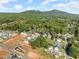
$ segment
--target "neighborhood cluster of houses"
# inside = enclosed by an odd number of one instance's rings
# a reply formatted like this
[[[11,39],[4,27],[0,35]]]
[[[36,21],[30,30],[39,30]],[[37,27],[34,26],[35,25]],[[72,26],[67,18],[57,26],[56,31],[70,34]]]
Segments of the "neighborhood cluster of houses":
[[[0,30],[0,42],[2,42],[11,38],[15,36],[16,35],[16,31],[10,31]]]
[[[24,38],[24,42],[28,44],[29,44],[30,41],[35,40],[39,35],[40,37],[40,34],[35,32],[33,33],[31,33],[21,32],[21,35],[26,36],[26,38]]]
[[[15,36],[18,32],[16,31],[11,31],[7,30],[9,31],[0,30],[0,42],[2,42],[11,38]],[[28,42],[29,41],[36,38],[42,34],[36,33],[38,32],[30,33],[22,32],[20,33],[26,36],[29,35],[27,38],[27,39],[24,40],[27,44]],[[48,33],[49,34],[44,33],[43,36],[44,37],[52,38],[50,37],[52,36]]]
[[[46,52],[53,55],[57,58],[60,56],[65,55],[66,55],[66,53],[62,54],[64,53],[60,50],[62,46],[62,44],[61,44],[63,40],[64,38],[65,42],[64,44],[67,45],[70,43],[70,39],[75,36],[73,35],[75,34],[70,34],[72,33],[68,32],[64,34],[63,35],[59,33],[58,32],[57,37],[54,38],[54,45],[49,47],[48,49],[45,49]],[[27,44],[29,40],[37,38],[38,36],[42,35],[41,34],[34,32],[36,33],[28,34],[25,33],[25,35],[32,35],[28,37],[25,41]],[[51,39],[51,37],[50,33],[46,33],[42,34],[43,37],[48,37],[46,38]],[[69,31],[73,29],[71,28],[75,28],[76,27],[74,22],[73,25],[68,24],[68,27]],[[62,36],[63,38],[62,40]],[[76,42],[78,42],[77,40]],[[64,46],[64,48],[65,48],[65,47]]]
[[[29,45],[30,44],[30,41],[35,40],[37,38],[42,35],[40,33],[34,32],[33,33],[21,32],[21,33],[19,33],[17,31],[4,31],[2,30],[0,31],[0,42],[4,42],[4,45],[10,47],[11,50],[11,52],[14,52],[10,55],[10,59],[12,58],[12,59],[24,59],[24,56],[28,51],[27,45]],[[57,57],[57,58],[62,55],[62,53],[60,49],[61,49],[61,44],[63,40],[62,39],[63,36],[65,40],[67,45],[70,42],[66,40],[71,38],[73,35],[71,35],[69,33],[66,33],[65,35],[63,35],[59,33],[59,34],[57,34],[57,36],[54,37],[53,40],[54,40],[54,45],[49,47],[48,49],[45,49],[46,52],[50,54],[55,55],[55,57]],[[51,39],[52,36],[50,35],[50,33],[44,33],[42,34],[43,37],[47,37],[48,39]],[[68,27],[71,27],[68,25]],[[19,34],[19,36],[16,35]],[[14,49],[12,50],[12,49]],[[14,38],[15,37],[15,38]],[[11,39],[10,38],[11,38]],[[10,39],[10,40],[9,39]],[[26,53],[25,52],[26,52]],[[28,57],[27,57],[28,58]],[[9,59],[9,58],[8,59]]]
[[[4,58],[5,59],[4,56],[6,55],[7,56],[6,59],[27,59],[25,58],[29,59],[30,58],[35,59],[36,57],[31,54],[35,54],[36,55],[34,52],[30,51],[31,47],[29,44],[29,41],[33,39],[35,39],[39,36],[41,35],[37,33],[29,33],[23,32],[19,33],[15,31],[0,31],[0,42],[2,42],[0,46],[1,46],[0,51],[1,52],[5,54],[1,56],[0,57],[0,58]],[[3,50],[4,48],[4,52]],[[5,50],[5,48],[6,48],[6,49]],[[27,56],[27,54],[28,54],[28,55]]]
[[[20,59],[18,58],[22,59],[26,58],[29,59],[29,57],[28,56],[24,57],[27,52],[28,54],[28,48],[26,46],[30,44],[30,41],[35,40],[38,36],[42,35],[36,32],[30,33],[24,32],[19,33],[24,37],[22,41],[18,43],[20,44],[17,44],[20,46],[16,46],[12,48],[16,48],[12,50],[11,48],[12,52],[14,53],[9,57],[11,58],[13,58]],[[48,34],[43,34],[43,37],[46,37],[51,38],[50,34],[46,35]],[[25,50],[25,48],[26,48],[26,49]]]
[[[29,43],[29,42],[34,40],[40,36],[41,36],[41,34],[37,32],[30,33],[24,32],[22,32],[20,33],[28,38],[25,38],[24,41],[25,43]],[[51,37],[50,33],[43,33],[42,36],[44,37],[48,37],[46,38],[51,39],[52,35]]]
[[[54,38],[54,45],[49,47],[50,48],[44,50],[49,54],[52,54],[53,55],[57,58],[58,58],[63,55],[65,55],[68,57],[66,59],[70,58],[68,59],[73,58],[66,54],[70,52],[68,50],[69,46],[68,45],[72,43],[70,42],[72,37],[77,37],[78,31],[74,29],[76,29],[76,23],[74,21],[72,24],[68,24],[67,28],[68,30],[68,32],[64,34],[61,35],[60,33],[56,35],[58,36]],[[64,38],[64,45],[65,43],[64,49],[66,49],[64,54],[63,54],[61,50],[60,50],[63,44],[62,42]],[[79,42],[78,40],[77,42],[77,39],[78,38],[74,39],[74,41],[78,46]],[[72,31],[73,34],[71,34]],[[62,35],[63,38],[61,38]],[[46,36],[45,34],[44,37]],[[76,34],[76,35],[75,36],[75,34]],[[62,43],[62,44],[61,45],[61,43]]]
[[[74,36],[68,33],[64,34],[66,35],[61,35],[60,33],[58,34],[57,35],[54,39],[54,43],[55,44],[51,43],[54,44],[47,49],[45,49],[45,53],[46,52],[51,55],[55,56],[55,58],[59,58],[61,56],[65,56],[66,54],[67,53],[63,53],[62,49],[61,51],[63,45],[63,41],[64,43],[65,45],[69,44],[70,39],[70,38]],[[64,42],[62,38],[63,37],[65,41]],[[67,41],[68,39],[69,41]],[[65,48],[65,47],[64,46],[64,48]]]

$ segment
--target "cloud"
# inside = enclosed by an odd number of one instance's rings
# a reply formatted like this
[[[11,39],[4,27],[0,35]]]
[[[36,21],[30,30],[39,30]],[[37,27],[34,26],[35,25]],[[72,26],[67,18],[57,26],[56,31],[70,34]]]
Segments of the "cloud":
[[[68,3],[63,4],[65,3],[60,3],[56,5],[53,5],[61,8],[67,8],[65,7],[69,8],[67,7],[74,8],[78,8],[79,10],[79,3],[78,5],[79,2],[76,2],[72,1]]]
[[[27,7],[26,10],[34,10],[36,8],[32,7]]]
[[[19,10],[23,8],[24,7],[20,4],[15,4],[14,6],[14,10],[15,9]]]
[[[13,7],[9,8],[2,5],[0,5],[0,12],[20,12],[23,8],[23,6],[19,4],[15,4]]]
[[[42,7],[36,6],[38,7],[29,6],[28,7],[24,9],[24,11],[29,10],[38,10]]]
[[[16,0],[0,0],[0,4],[5,4],[6,3],[18,1]]]
[[[22,10],[22,11],[31,10],[35,10],[44,11],[48,11],[53,9],[51,8],[47,8],[44,6],[35,6],[37,7],[33,6],[28,6],[28,7]]]
[[[45,0],[39,5],[46,5],[51,2],[55,2],[57,0]]]
[[[28,7],[22,10],[22,11],[31,10],[39,10],[44,7],[39,6],[35,7],[36,6],[28,6]]]
[[[7,8],[4,4],[6,4],[10,2],[14,2],[18,0],[0,0],[0,13],[2,11],[6,12],[4,11],[11,8]]]
[[[77,13],[75,12],[79,13],[79,1],[77,1],[71,0],[70,2],[66,3],[61,3],[54,5],[53,6],[60,10],[62,10],[70,12]]]

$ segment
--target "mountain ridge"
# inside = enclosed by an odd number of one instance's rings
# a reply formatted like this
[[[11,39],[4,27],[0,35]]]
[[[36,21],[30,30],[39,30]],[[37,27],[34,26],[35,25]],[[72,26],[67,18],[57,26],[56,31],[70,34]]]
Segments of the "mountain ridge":
[[[28,10],[30,11],[26,11],[19,13],[0,13],[0,22],[1,24],[7,22],[11,22],[19,20],[39,20],[43,19],[50,20],[59,19],[72,20],[79,20],[79,15],[75,14],[68,13],[63,11],[57,10],[53,10],[49,11],[45,12],[47,11],[43,12],[35,10]]]
[[[38,12],[43,13],[52,12],[57,13],[57,12],[70,14],[75,15],[79,15],[79,14],[75,14],[64,11],[60,10],[53,9],[55,10],[46,11],[42,11],[36,10],[29,10],[21,12],[20,13],[32,12]]]

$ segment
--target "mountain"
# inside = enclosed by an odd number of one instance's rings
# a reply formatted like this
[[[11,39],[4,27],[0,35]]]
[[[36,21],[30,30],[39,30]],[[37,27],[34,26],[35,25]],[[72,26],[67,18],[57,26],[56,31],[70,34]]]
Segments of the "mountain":
[[[79,20],[79,15],[77,14],[73,14],[62,11],[58,10],[44,11],[46,12],[41,11],[31,10],[27,11],[26,11],[19,13],[0,13],[0,24],[5,23],[11,22],[19,20],[37,20],[46,19],[51,20],[49,19],[53,20],[55,18],[65,19],[72,20]]]
[[[63,14],[66,15],[79,15],[77,14],[73,14],[66,12],[59,10],[54,10],[46,11],[42,11],[32,10],[28,10],[30,11],[25,11],[20,13],[29,13],[27,12],[32,13],[42,13],[54,15],[60,14],[59,15]]]
[[[73,14],[66,12],[58,10],[44,11],[46,12],[41,11],[29,10],[31,11],[26,11],[21,13],[30,14],[34,14],[33,17],[35,14],[41,16],[47,16],[45,17],[49,16],[47,17],[53,16],[63,18],[69,18],[70,20],[70,18],[74,19],[75,18],[79,18],[79,15],[77,14]]]
[[[79,24],[79,15],[75,14],[71,14],[63,11],[57,10],[45,11],[44,13],[43,11],[29,10],[30,11],[26,11],[19,13],[0,13],[0,30],[4,30],[2,29],[7,30],[16,30],[23,31],[27,29],[28,31],[30,26],[31,28],[33,24],[34,26],[35,24],[38,28],[43,27],[47,26],[45,27],[50,27],[54,28],[52,27],[57,28],[64,26],[65,28],[65,23],[70,23],[72,21],[77,21]],[[40,31],[44,30],[45,29],[41,29]],[[62,21],[59,21],[60,20]]]

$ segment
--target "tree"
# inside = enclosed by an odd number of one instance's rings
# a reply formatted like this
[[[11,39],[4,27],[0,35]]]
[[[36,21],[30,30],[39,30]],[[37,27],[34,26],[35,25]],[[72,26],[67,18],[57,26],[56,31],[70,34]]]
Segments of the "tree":
[[[78,58],[76,57],[79,56],[79,49],[77,47],[73,46],[70,48],[70,56],[74,58]]]
[[[39,47],[40,48],[41,47],[48,48],[48,44],[49,45],[46,40],[47,39],[41,36],[40,35],[37,39],[31,42],[33,48]]]

